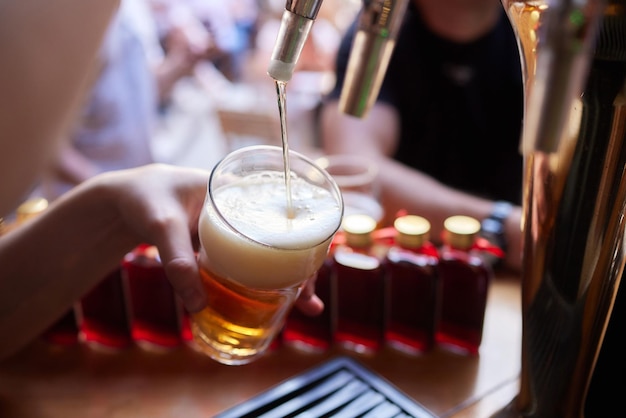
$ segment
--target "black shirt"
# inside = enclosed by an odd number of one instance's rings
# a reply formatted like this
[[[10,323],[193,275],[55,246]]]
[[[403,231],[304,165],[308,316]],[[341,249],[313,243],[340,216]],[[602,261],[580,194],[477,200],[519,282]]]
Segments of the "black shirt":
[[[436,35],[427,28],[417,10],[411,5],[407,11],[378,99],[393,106],[398,110],[401,123],[399,144],[394,156],[396,160],[421,171],[452,187],[495,200],[506,200],[519,204],[521,200],[523,161],[519,149],[523,111],[523,86],[519,52],[513,30],[504,10],[496,27],[489,33],[474,42],[463,44],[451,42]],[[329,97],[339,98],[355,29],[354,23],[342,41],[337,60],[337,84]]]

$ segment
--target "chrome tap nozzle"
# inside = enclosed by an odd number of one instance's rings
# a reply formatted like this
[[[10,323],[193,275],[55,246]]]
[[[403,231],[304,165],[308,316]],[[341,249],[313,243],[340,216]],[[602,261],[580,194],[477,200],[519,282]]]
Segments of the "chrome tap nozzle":
[[[279,31],[271,57],[267,72],[273,79],[286,82],[290,80],[301,53],[304,44],[307,39],[312,26],[323,0],[287,0],[285,8],[282,17]]]
[[[344,113],[362,118],[367,114],[377,97],[395,46],[395,42],[408,4],[408,0],[366,0],[360,13],[358,24],[350,55],[345,79],[340,98],[339,108]]]

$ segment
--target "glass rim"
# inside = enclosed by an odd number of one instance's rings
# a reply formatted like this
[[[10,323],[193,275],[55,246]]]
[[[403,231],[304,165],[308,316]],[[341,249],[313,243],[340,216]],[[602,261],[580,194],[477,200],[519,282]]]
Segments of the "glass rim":
[[[340,188],[352,188],[359,187],[370,184],[376,181],[378,175],[379,169],[375,163],[367,157],[356,154],[328,154],[317,158],[314,162],[326,171],[332,168],[359,169],[359,170],[349,174],[330,174],[338,184]]]
[[[324,179],[331,187],[332,193],[340,207],[339,221],[334,229],[321,241],[311,245],[294,248],[293,247],[287,248],[262,242],[243,233],[233,226],[223,214],[213,199],[213,190],[212,185],[215,173],[225,164],[243,154],[248,154],[254,152],[262,152],[279,153],[281,160],[283,156],[283,148],[278,146],[270,145],[252,145],[239,148],[229,153],[218,161],[211,171],[207,185],[207,198],[220,221],[236,234],[255,244],[275,250],[294,251],[309,250],[321,244],[332,237],[340,228],[345,208],[341,191],[335,180],[324,168],[319,165],[312,159],[296,151],[289,150],[289,158],[297,158],[321,174]]]

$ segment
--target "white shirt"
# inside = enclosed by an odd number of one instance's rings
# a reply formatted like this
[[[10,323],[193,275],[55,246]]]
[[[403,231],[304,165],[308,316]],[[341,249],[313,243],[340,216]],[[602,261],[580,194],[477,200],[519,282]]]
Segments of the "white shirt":
[[[135,167],[153,162],[151,147],[151,140],[158,113],[158,91],[153,69],[163,55],[160,49],[152,15],[143,0],[124,0],[117,14],[111,23],[100,51],[100,73],[96,76],[94,85],[87,95],[85,103],[69,133],[70,141],[77,150],[94,164],[99,172]],[[53,199],[73,186],[50,179],[43,184],[49,198]]]

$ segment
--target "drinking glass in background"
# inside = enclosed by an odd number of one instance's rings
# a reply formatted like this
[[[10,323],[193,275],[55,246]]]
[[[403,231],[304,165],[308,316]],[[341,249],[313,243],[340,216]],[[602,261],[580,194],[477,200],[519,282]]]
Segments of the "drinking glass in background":
[[[289,152],[289,195],[282,147],[261,145],[241,148],[229,154],[215,166],[210,176],[205,204],[199,220],[200,249],[198,259],[207,296],[208,307],[192,316],[192,330],[199,349],[217,361],[229,365],[246,364],[263,354],[281,329],[287,316],[306,281],[316,273],[326,258],[330,244],[341,223],[343,208],[341,193],[333,178],[311,160],[296,152]]]
[[[383,220],[384,212],[379,200],[378,166],[371,160],[363,156],[346,154],[334,154],[320,157],[316,161],[317,164],[328,172],[333,178],[342,192],[346,216],[355,214],[371,216],[378,224]]]

